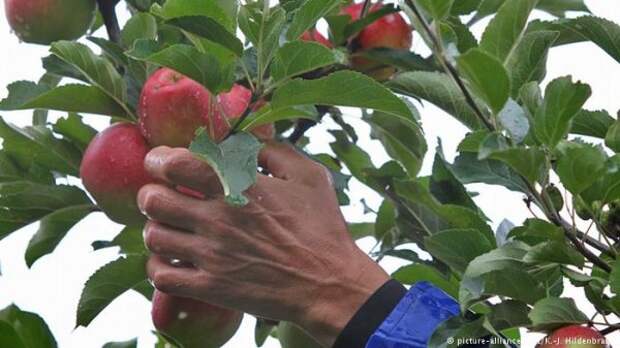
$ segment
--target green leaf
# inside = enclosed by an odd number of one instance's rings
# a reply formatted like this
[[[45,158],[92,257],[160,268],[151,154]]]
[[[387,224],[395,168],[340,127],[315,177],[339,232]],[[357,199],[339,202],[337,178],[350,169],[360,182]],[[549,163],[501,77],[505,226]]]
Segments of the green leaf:
[[[542,150],[535,148],[512,148],[510,149],[494,152],[489,157],[489,158],[501,161],[509,165],[511,168],[524,177],[532,184],[541,179],[545,173],[546,165],[545,155]]]
[[[552,14],[559,17],[563,17],[565,14],[565,12],[573,11],[586,12],[590,12],[590,11],[584,2],[584,0],[540,0],[537,6],[537,8]]]
[[[455,0],[417,0],[416,3],[421,7],[428,13],[436,20],[440,20],[445,18],[450,12],[452,6]]]
[[[147,278],[145,266],[148,257],[144,255],[128,255],[130,256],[120,258],[107,264],[95,272],[86,283],[79,302],[77,312],[77,326],[88,326],[95,317],[102,311],[113,301],[121,295],[143,281]]]
[[[446,277],[434,268],[423,264],[415,264],[407,266],[399,268],[396,272],[392,274],[392,278],[404,284],[413,285],[419,282],[430,282],[434,285],[440,288],[450,295],[455,298],[458,297],[458,293],[459,283],[457,278],[453,275]]]
[[[416,177],[422,165],[423,160],[427,150],[427,146],[426,141],[420,127],[412,118],[407,121],[402,118],[395,118],[388,114],[380,112],[375,112],[364,119],[371,125],[372,131],[372,135],[381,141],[389,155],[403,165],[410,177]]]
[[[509,74],[511,82],[511,94],[514,98],[518,97],[521,87],[525,84],[532,81],[541,82],[544,78],[546,74],[546,67],[549,50],[557,39],[560,33],[553,31],[538,31],[525,34],[518,44],[506,63],[506,68]]]
[[[467,308],[477,301],[486,297],[492,297],[497,295],[504,296],[532,304],[546,296],[545,290],[539,281],[538,281],[524,270],[517,268],[510,268],[505,268],[500,271],[493,271],[486,273],[479,278],[473,279],[466,275],[462,282],[459,291],[459,301],[464,311]]]
[[[375,225],[372,223],[349,223],[348,226],[349,233],[354,240],[358,240],[367,237],[374,236],[375,232]]]
[[[49,186],[27,181],[10,182],[0,183],[0,207],[16,210],[35,211],[46,211],[48,214],[57,210],[76,205],[91,204],[90,200],[82,190],[75,186],[59,185]]]
[[[573,119],[572,125],[570,133],[575,134],[595,137],[604,139],[608,133],[608,129],[612,126],[615,121],[615,119],[611,117],[607,111],[603,110],[596,111],[580,110]]]
[[[534,121],[534,128],[537,139],[553,149],[568,133],[571,126],[571,121],[580,110],[591,94],[591,90],[589,86],[579,82],[573,83],[571,77],[562,77],[554,80],[550,82],[546,89],[543,105],[539,108]]]
[[[308,80],[296,79],[291,81],[275,91],[272,101],[273,107],[283,107],[296,105],[319,104],[367,108],[385,112],[389,115],[402,118],[406,121],[411,120],[412,114],[407,104],[373,79],[365,75],[351,71],[340,71],[316,80]]]
[[[274,109],[271,104],[267,104],[256,112],[250,115],[240,124],[239,129],[244,131],[248,131],[254,128],[262,125],[269,124],[284,120],[293,119],[299,119],[318,120],[318,113],[315,107],[311,105],[290,106],[282,108]]]
[[[309,0],[304,2],[302,6],[297,10],[286,34],[287,39],[290,41],[297,39],[307,30],[315,26],[316,22],[321,18],[325,16],[337,8],[341,4],[341,0]]]
[[[590,204],[595,201],[599,201],[604,204],[608,203],[620,198],[620,155],[615,155],[606,161],[605,168],[594,183],[591,186],[581,193],[581,196],[585,202]]]
[[[471,49],[466,53],[457,58],[458,65],[459,69],[468,80],[479,97],[485,101],[496,114],[500,112],[508,100],[510,92],[510,82],[508,74],[501,62],[492,56],[480,49]]]
[[[158,29],[155,17],[147,13],[137,13],[128,20],[121,32],[121,42],[126,47],[131,47],[136,40],[141,39],[155,39],[157,36],[157,31]]]
[[[538,0],[506,0],[499,9],[496,16],[490,22],[482,36],[480,44],[481,49],[493,55],[502,62],[505,62],[515,49],[521,39],[524,30],[529,16]]]
[[[584,16],[569,21],[571,29],[577,32],[600,47],[602,49],[618,62],[620,62],[620,25],[609,20],[602,18],[591,16]]]
[[[279,42],[287,17],[285,12],[282,8],[278,7],[271,9],[270,13],[264,14],[261,9],[256,8],[256,6],[246,6],[242,7],[239,13],[239,26],[246,37],[253,45],[257,53],[257,62],[259,78],[264,76],[279,46]]]
[[[3,140],[3,144],[4,152],[12,157],[21,168],[30,168],[35,164],[44,168],[64,174],[78,176],[81,157],[80,151],[69,143],[67,141],[56,138],[48,128],[42,126],[38,126],[23,128],[18,128],[8,124],[0,117],[0,136]]]
[[[80,115],[73,113],[69,113],[67,118],[59,118],[53,126],[54,132],[61,135],[66,139],[71,141],[75,145],[83,151],[84,151],[91,141],[93,137],[97,134],[96,130],[82,121],[82,117]]]
[[[86,77],[76,68],[70,64],[64,61],[55,55],[54,54],[48,56],[41,59],[43,67],[48,73],[59,78],[65,77],[78,80],[87,83],[89,82],[87,77]],[[49,86],[50,88],[54,87],[59,83],[55,83],[57,84]]]
[[[201,129],[195,139],[190,146],[190,151],[202,160],[206,161],[216,173],[224,189],[226,199],[230,204],[237,205],[244,205],[248,203],[248,199],[242,193],[255,183],[258,165],[257,158],[261,145],[256,138],[249,134],[245,133],[239,133],[231,136],[219,144],[214,143],[209,137],[205,130]]]
[[[262,347],[267,339],[273,331],[275,326],[273,322],[266,319],[261,318],[257,318],[254,332],[255,342],[257,347]]]
[[[564,187],[575,195],[579,194],[593,184],[598,178],[605,167],[606,156],[601,149],[588,144],[574,143],[567,143],[561,146],[557,155],[557,163],[555,167],[555,171],[558,175]]]
[[[513,140],[517,143],[523,142],[529,133],[530,125],[526,112],[519,104],[510,98],[504,107],[497,116],[503,128],[507,130]]]
[[[582,268],[584,264],[584,257],[573,248],[569,246],[567,246],[565,242],[552,241],[544,243],[538,244],[528,251],[524,258],[524,262],[533,264],[542,263],[554,263],[570,265],[574,265],[580,268]]]
[[[71,206],[66,208],[60,209],[44,217],[41,221],[37,232],[31,239],[25,253],[26,266],[31,267],[39,258],[52,252],[71,229],[80,221],[96,209],[93,205],[87,205]]]
[[[144,243],[143,234],[143,226],[127,226],[111,241],[96,241],[92,243],[93,250],[98,250],[111,247],[120,247],[120,254],[149,254]]]
[[[274,79],[274,83],[306,73],[322,67],[334,64],[338,62],[335,52],[318,43],[299,41],[292,41],[279,48],[276,53],[271,70],[271,74]]]
[[[8,86],[9,96],[0,102],[0,110],[10,110],[43,109],[73,112],[79,112],[96,114],[126,118],[132,116],[112,98],[96,87],[73,84],[65,85],[54,88],[41,85],[28,81],[17,81]]]
[[[605,137],[605,145],[611,149],[615,152],[620,152],[620,121],[615,121],[609,128]]]
[[[233,34],[215,20],[209,17],[203,16],[187,16],[170,19],[166,23],[177,27],[185,31],[199,36],[225,47],[239,57],[243,54],[243,43]]]
[[[161,7],[156,5],[151,8],[151,12],[165,19],[170,19],[189,16],[207,16],[226,28],[231,32],[235,32],[234,16],[231,16],[232,12],[236,12],[236,5],[231,3],[237,2],[237,0],[218,0],[214,1],[196,0],[167,0]]]
[[[478,160],[476,154],[468,153],[463,153],[456,158],[452,168],[454,173],[463,184],[478,183],[483,183],[491,185],[498,185],[506,187],[507,189],[519,192],[528,192],[528,188],[518,174],[507,165],[500,161],[494,160]]]
[[[0,344],[3,346],[15,348],[27,348],[22,341],[18,335],[10,324],[0,320]]]
[[[518,269],[522,267],[524,258],[530,248],[525,244],[518,242],[509,242],[500,247],[477,257],[469,263],[465,272],[466,276],[472,279],[477,278],[485,274],[495,271],[501,271],[510,268]]]
[[[0,343],[3,347],[12,348],[20,347],[29,348],[56,348],[57,344],[48,326],[42,318],[36,314],[29,312],[23,311],[14,304],[0,311],[0,339]],[[10,331],[2,324],[6,324],[14,330],[6,336],[3,331]],[[15,345],[4,345],[7,343],[17,344]]]
[[[430,338],[427,344],[427,348],[456,348],[462,345],[458,343],[469,340],[482,338],[490,334],[483,326],[484,322],[484,318],[481,317],[474,320],[458,315],[448,319],[439,324],[436,330]]]
[[[458,273],[463,273],[469,263],[477,257],[490,251],[496,246],[488,240],[485,234],[477,230],[471,229],[454,229],[440,232],[426,238],[424,244],[426,249],[435,257],[445,263]]]
[[[111,342],[104,345],[103,348],[137,348],[138,339],[133,339],[128,341],[122,342]]]
[[[461,182],[455,176],[450,165],[444,157],[442,148],[440,144],[437,150],[434,161],[429,184],[429,188],[434,197],[443,204],[450,204],[462,206],[470,209],[475,212],[479,211],[479,209]]]
[[[481,160],[489,158],[493,153],[503,151],[509,149],[509,144],[504,135],[498,132],[494,132],[488,134],[482,141],[479,148],[478,153],[478,159],[482,159]]]
[[[549,297],[541,300],[536,303],[528,316],[532,320],[532,325],[535,330],[539,330],[550,331],[562,327],[570,325],[578,325],[586,323],[588,321],[588,317],[577,308],[573,299]]]
[[[52,44],[50,51],[64,61],[74,67],[87,78],[95,86],[99,88],[119,105],[125,109],[125,104],[127,100],[127,88],[125,83],[121,76],[112,64],[105,59],[95,55],[87,46],[79,43],[67,41],[58,41]]]
[[[474,48],[478,47],[478,42],[476,38],[473,34],[468,26],[462,23],[460,17],[451,17],[446,20],[441,24],[449,27],[456,37],[456,44],[459,52],[464,53]],[[464,0],[458,0],[462,2]]]
[[[201,84],[214,94],[229,90],[233,83],[234,66],[232,60],[223,61],[218,56],[208,53],[202,53],[192,46],[183,44],[178,44],[162,49],[156,42],[149,40],[140,40],[135,44],[133,49],[126,53],[132,58],[168,67],[192,79]]]
[[[408,71],[433,71],[437,70],[433,63],[417,54],[408,50],[395,49],[380,47],[378,48],[369,49],[358,53],[360,56],[378,63],[385,65],[393,66],[401,70]]]
[[[480,121],[467,103],[466,98],[453,80],[448,75],[440,73],[416,71],[403,73],[398,75],[385,84],[395,92],[415,98],[423,99],[435,105],[454,117],[470,129],[479,129],[481,125]],[[476,100],[481,110],[485,110],[482,101]]]

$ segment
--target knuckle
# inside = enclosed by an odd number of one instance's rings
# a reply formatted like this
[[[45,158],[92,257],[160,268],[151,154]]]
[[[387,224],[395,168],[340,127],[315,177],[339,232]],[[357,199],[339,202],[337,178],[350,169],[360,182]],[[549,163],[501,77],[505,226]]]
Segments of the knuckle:
[[[144,238],[144,242],[147,248],[148,249],[156,254],[160,249],[160,235],[158,232],[158,228],[153,224],[148,224],[145,229]]]
[[[160,271],[155,273],[152,279],[154,287],[159,290],[165,292],[172,292],[175,288],[175,283],[174,279],[169,272],[164,272]]]

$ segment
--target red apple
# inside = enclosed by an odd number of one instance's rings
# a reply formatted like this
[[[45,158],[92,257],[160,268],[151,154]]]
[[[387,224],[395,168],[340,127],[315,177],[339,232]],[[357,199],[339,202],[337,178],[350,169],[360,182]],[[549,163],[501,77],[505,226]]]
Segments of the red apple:
[[[248,108],[252,98],[252,94],[250,90],[240,85],[235,84],[230,91],[220,94],[215,99],[206,88],[193,80],[173,70],[166,68],[162,68],[153,74],[144,85],[141,95],[138,110],[140,118],[140,126],[143,134],[151,146],[187,147],[194,138],[197,130],[202,127],[206,127],[208,134],[216,141],[221,141],[229,132],[234,121],[243,115]],[[268,127],[257,127],[256,134],[261,138],[272,130]]]
[[[147,81],[142,90],[138,110],[140,121],[140,126],[143,134],[151,146],[188,147],[195,136],[195,131],[201,127],[206,127],[209,133],[214,139],[226,132],[228,125],[217,110],[217,104],[215,99],[207,89],[195,81],[173,70],[166,68],[162,68],[155,72]]]
[[[317,342],[310,336],[301,329],[293,324],[289,322],[280,322],[277,332],[278,334],[278,339],[280,343],[282,348],[322,348],[323,346]]]
[[[391,13],[380,18],[369,25],[365,28],[353,39],[358,51],[368,50],[374,48],[387,48],[409,50],[412,45],[412,31],[409,25],[399,13]],[[352,64],[354,69],[365,73],[379,80],[385,80],[390,78],[394,73],[396,69],[389,67],[385,67],[378,63],[361,57],[353,57]],[[353,4],[344,8],[343,13],[350,15],[353,21],[360,20],[364,4],[360,3]],[[377,11],[384,6],[380,3],[373,4],[369,11],[373,12]]]
[[[328,48],[333,48],[333,45],[328,39],[315,29],[311,29],[305,32],[304,32],[300,38],[300,40],[305,41],[312,42],[316,42],[323,45]]]
[[[157,330],[176,341],[185,348],[218,348],[225,344],[237,331],[242,320],[243,313],[215,306],[192,299],[172,296],[156,290],[152,302],[152,320]]]
[[[80,173],[84,185],[94,198],[99,206],[112,221],[127,225],[134,225],[142,223],[144,219],[137,206],[136,199],[139,189],[146,184],[153,182],[152,178],[147,173],[143,164],[145,156],[149,153],[149,148],[138,127],[129,123],[120,123],[112,126],[97,135],[90,143],[85,153],[81,164]]]
[[[82,36],[88,29],[94,20],[96,11],[96,0],[5,0],[5,10],[7,19],[14,32],[22,41],[46,45],[59,40],[73,40]]]
[[[252,92],[248,89],[241,85],[234,85],[231,91],[219,95],[218,100],[221,110],[232,126],[244,114],[249,107],[251,107],[252,111],[256,111],[266,104],[263,100],[257,102],[251,106]],[[266,141],[275,137],[275,127],[271,124],[265,124],[252,129],[252,133],[261,140]]]
[[[536,348],[604,348],[608,347],[606,339],[602,334],[593,328],[576,325],[572,325],[557,330],[539,342]]]

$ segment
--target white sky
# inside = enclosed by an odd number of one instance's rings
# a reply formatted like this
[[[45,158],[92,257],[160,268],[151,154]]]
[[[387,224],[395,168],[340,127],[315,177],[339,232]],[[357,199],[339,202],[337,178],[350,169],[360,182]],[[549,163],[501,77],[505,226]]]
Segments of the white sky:
[[[23,309],[38,313],[48,322],[61,348],[97,348],[110,341],[121,341],[139,337],[139,348],[153,347],[154,340],[151,331],[149,303],[138,294],[128,293],[122,296],[97,317],[89,327],[75,329],[75,311],[83,284],[97,268],[117,257],[116,250],[92,251],[90,244],[93,240],[111,239],[122,227],[107,220],[102,214],[93,214],[73,229],[52,255],[46,256],[28,270],[23,259],[23,254],[29,240],[36,230],[36,225],[25,228],[0,242],[0,262],[2,273],[0,280],[0,309],[14,302]],[[588,109],[605,109],[615,115],[620,107],[620,65],[602,51],[590,44],[578,44],[554,49],[549,56],[548,79],[570,74],[590,84],[594,92],[587,105]],[[47,54],[45,47],[18,43],[16,37],[10,34],[4,15],[4,8],[0,7],[0,98],[7,96],[6,85],[17,80],[37,80],[43,73],[39,59]],[[433,151],[438,137],[442,139],[445,152],[449,159],[454,156],[456,147],[467,130],[431,104],[420,109],[430,149],[423,171],[428,174],[432,161]],[[529,216],[521,201],[521,196],[497,187],[474,185],[469,188],[481,194],[475,199],[496,226],[504,217],[518,224]],[[372,221],[373,216],[364,216],[359,200],[363,198],[373,207],[380,205],[380,198],[361,185],[353,183],[351,187],[352,206],[343,210],[349,221]],[[347,109],[347,119],[359,130],[361,146],[369,151],[378,165],[388,158],[378,143],[369,139],[367,126],[358,120],[358,113]],[[586,0],[595,14],[620,23],[620,3],[614,0]],[[253,347],[253,320],[247,315],[241,330],[225,347],[230,348]],[[330,136],[324,131],[334,125],[326,124],[309,132],[313,140],[310,148],[314,151],[329,152]],[[31,119],[31,111],[2,113],[6,120],[19,125],[27,125]],[[590,311],[589,306],[578,299],[584,297],[580,290],[569,289],[566,295],[577,299],[584,311]],[[98,116],[88,116],[87,121],[99,129],[104,128],[108,119]],[[523,347],[533,347],[539,336],[526,334]],[[388,259],[382,265],[392,272],[401,264],[397,261]],[[264,347],[271,348],[280,347],[275,340],[270,339]],[[423,44],[417,38],[413,48],[423,52]],[[367,239],[359,244],[366,250],[374,241]],[[487,22],[476,25],[478,33]],[[620,343],[620,337],[614,336],[613,341]],[[63,116],[53,112],[53,117]]]

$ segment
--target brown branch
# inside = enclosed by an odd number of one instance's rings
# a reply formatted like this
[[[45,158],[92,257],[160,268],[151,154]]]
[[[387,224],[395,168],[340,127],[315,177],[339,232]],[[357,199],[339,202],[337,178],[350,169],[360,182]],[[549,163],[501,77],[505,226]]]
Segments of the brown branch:
[[[115,10],[116,5],[118,4],[120,0],[97,0],[99,10],[103,18],[104,24],[106,28],[108,36],[111,42],[120,43],[120,34],[121,32]]]

